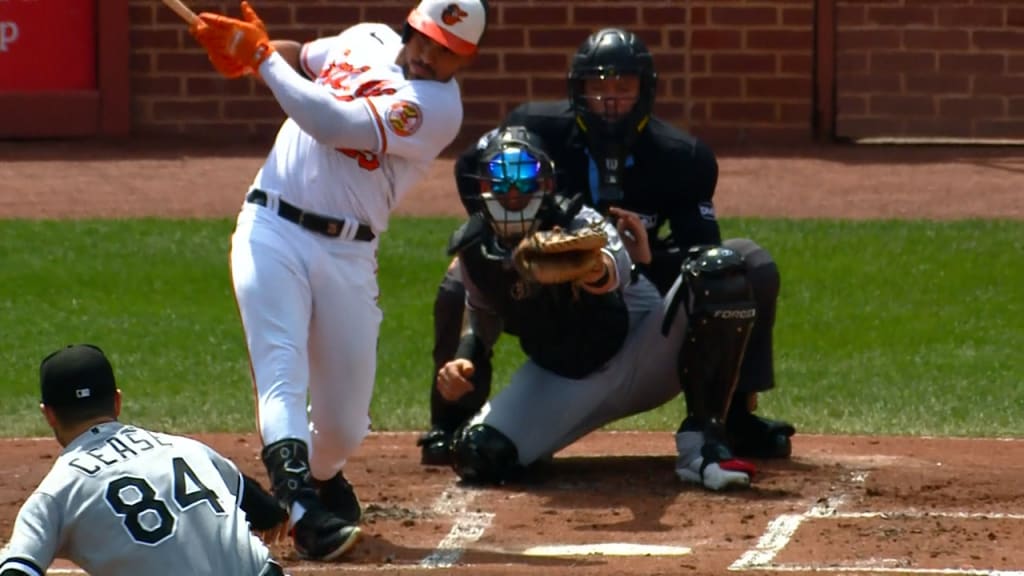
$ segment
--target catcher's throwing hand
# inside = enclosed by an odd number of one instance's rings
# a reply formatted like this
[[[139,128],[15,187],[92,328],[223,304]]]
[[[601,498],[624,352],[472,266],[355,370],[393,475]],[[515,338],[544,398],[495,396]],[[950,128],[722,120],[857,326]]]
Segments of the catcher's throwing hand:
[[[580,283],[601,275],[605,265],[601,250],[607,243],[607,237],[601,226],[591,226],[570,232],[565,231],[558,227],[545,231],[538,231],[524,238],[515,249],[513,255],[513,262],[521,277],[527,280],[542,284],[557,284],[569,282]]]
[[[438,372],[436,384],[438,391],[444,399],[453,403],[474,390],[473,384],[467,379],[473,375],[475,369],[473,364],[469,359],[457,358],[446,363]]]
[[[651,263],[652,257],[646,228],[639,215],[633,212],[616,207],[610,207],[609,212],[615,219],[616,227],[633,263],[644,265]]]

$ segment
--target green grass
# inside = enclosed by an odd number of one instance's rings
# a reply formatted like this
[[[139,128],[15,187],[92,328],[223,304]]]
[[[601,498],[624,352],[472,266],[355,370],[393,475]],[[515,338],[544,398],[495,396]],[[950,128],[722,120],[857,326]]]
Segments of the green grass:
[[[1024,223],[992,221],[934,222],[888,222],[729,220],[722,224],[726,236],[750,236],[772,251],[784,278],[775,335],[778,390],[762,397],[763,412],[796,422],[801,431],[874,434],[1024,436],[1024,303],[1024,265]],[[124,419],[168,431],[254,431],[251,389],[241,331],[228,277],[227,254],[232,221],[127,220],[66,222],[0,221],[0,359],[7,368],[0,376],[0,435],[46,435],[48,431],[38,412],[38,361],[65,342],[96,342],[110,354],[126,397]],[[381,244],[380,271],[384,316],[373,418],[376,429],[420,429],[427,425],[433,296],[447,262],[443,248],[454,219],[396,219]],[[661,409],[612,425],[616,428],[670,429],[677,425],[683,402],[677,399]],[[505,381],[521,357],[514,339],[502,338],[497,355],[496,382]]]

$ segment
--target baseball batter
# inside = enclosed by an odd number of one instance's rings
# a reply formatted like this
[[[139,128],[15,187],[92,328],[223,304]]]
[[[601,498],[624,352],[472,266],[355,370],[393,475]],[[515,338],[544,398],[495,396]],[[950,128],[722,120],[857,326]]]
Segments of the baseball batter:
[[[281,575],[280,566],[270,561],[268,550],[251,532],[244,509],[262,522],[284,520],[270,495],[254,499],[249,492],[253,489],[234,464],[203,444],[187,438],[157,433],[117,422],[121,401],[110,364],[100,349],[86,344],[60,349],[43,360],[41,367],[42,411],[63,448],[52,469],[20,509],[9,544],[0,555],[0,576],[43,576],[55,557],[69,558],[89,573],[109,576],[166,575]]]
[[[387,229],[389,213],[427,170],[430,163],[456,136],[462,121],[461,93],[453,75],[472,62],[487,22],[486,0],[423,0],[410,12],[401,36],[384,24],[359,23],[336,36],[303,44],[270,40],[254,11],[243,2],[242,21],[204,13],[192,31],[219,71],[231,76],[245,70],[259,75],[288,115],[265,162],[247,192],[232,240],[231,271],[258,396],[258,420],[264,447],[263,457],[276,495],[291,508],[296,549],[308,558],[330,559],[346,552],[358,539],[359,504],[341,469],[368,432],[381,311],[377,304],[377,237]]]

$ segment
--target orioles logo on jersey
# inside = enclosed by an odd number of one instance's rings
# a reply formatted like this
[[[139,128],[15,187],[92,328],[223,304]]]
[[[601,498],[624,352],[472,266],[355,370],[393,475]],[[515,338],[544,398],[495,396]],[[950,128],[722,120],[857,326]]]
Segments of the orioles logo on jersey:
[[[441,17],[443,23],[449,26],[453,26],[460,22],[468,16],[468,13],[460,8],[457,4],[453,3],[446,6],[442,12]]]
[[[423,122],[422,113],[419,107],[414,103],[406,101],[399,101],[392,104],[387,114],[387,123],[391,130],[393,132],[399,136],[406,137],[412,136],[419,128]]]

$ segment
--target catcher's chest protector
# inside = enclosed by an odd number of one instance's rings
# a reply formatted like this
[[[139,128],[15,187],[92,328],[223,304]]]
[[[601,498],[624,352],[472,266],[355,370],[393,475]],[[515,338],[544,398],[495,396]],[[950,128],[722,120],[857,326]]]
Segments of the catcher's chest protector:
[[[523,352],[538,365],[559,375],[571,378],[581,378],[600,368],[612,358],[623,345],[629,330],[629,314],[619,290],[597,296],[581,290],[575,294],[569,285],[542,286],[525,283],[502,262],[489,259],[478,249],[466,250],[460,257],[471,279],[502,318],[506,333],[518,336]]]

